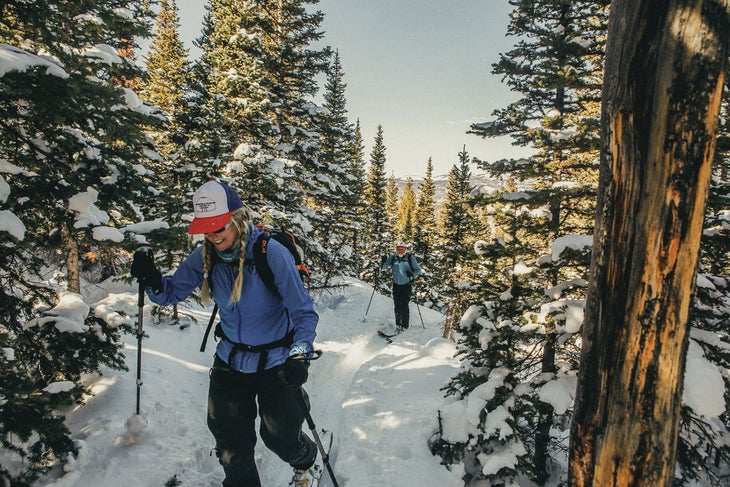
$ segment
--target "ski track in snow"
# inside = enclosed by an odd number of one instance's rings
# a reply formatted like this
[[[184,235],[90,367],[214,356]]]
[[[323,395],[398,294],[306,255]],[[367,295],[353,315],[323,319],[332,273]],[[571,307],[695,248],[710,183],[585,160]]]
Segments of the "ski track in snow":
[[[362,320],[373,288],[366,284],[349,278],[346,290],[313,297],[320,317],[315,347],[325,353],[311,365],[309,381],[305,385],[312,405],[311,414],[318,429],[332,429],[335,435],[330,460],[340,487],[397,486],[401,487],[456,486],[464,484],[439,464],[441,458],[431,455],[426,442],[437,429],[437,410],[449,401],[438,388],[458,371],[458,361],[453,358],[454,344],[441,338],[443,314],[421,307],[424,329],[415,304],[411,302],[411,327],[389,343],[376,332],[384,324],[393,324],[392,299],[376,293],[367,317]],[[94,393],[85,404],[66,411],[67,424],[81,448],[80,456],[68,465],[64,473],[58,467],[33,487],[118,486],[162,487],[174,474],[183,486],[197,487],[220,486],[224,473],[212,451],[215,442],[206,425],[208,374],[216,343],[210,338],[205,354],[198,351],[209,316],[209,310],[185,310],[198,320],[185,330],[165,324],[154,324],[146,301],[144,320],[145,337],[142,343],[141,417],[135,416],[136,398],[137,337],[124,335],[126,362],[130,371],[105,370],[104,375],[90,379]],[[255,453],[264,487],[290,485],[292,469],[258,442]],[[126,422],[130,419],[144,420],[143,428],[137,434]],[[325,468],[320,486],[332,485]],[[302,430],[311,437],[306,421]],[[137,302],[133,290],[129,300]]]

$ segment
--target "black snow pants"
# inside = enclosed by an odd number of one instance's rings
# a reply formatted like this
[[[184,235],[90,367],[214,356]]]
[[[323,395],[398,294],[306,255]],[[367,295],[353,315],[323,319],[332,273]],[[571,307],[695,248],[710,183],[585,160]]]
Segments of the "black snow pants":
[[[393,283],[393,296],[396,327],[403,328],[409,328],[409,304],[412,285],[410,284],[401,285]]]
[[[289,386],[279,376],[281,365],[258,373],[241,373],[231,368],[217,356],[211,369],[208,402],[208,427],[215,438],[217,455],[225,473],[224,487],[260,487],[261,483],[254,458],[254,447],[257,441],[255,426],[257,414],[257,401],[260,420],[260,435],[265,445],[285,462],[296,468],[307,468],[313,464],[317,451],[315,443],[301,431],[305,416],[297,397],[300,387]],[[308,399],[305,391],[301,389],[307,403]]]

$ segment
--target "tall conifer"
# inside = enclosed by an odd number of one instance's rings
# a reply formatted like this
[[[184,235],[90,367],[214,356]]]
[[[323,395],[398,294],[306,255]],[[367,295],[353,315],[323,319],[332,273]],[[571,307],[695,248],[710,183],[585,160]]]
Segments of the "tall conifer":
[[[408,177],[403,192],[398,201],[396,226],[395,231],[397,240],[403,239],[412,246],[414,238],[415,228],[416,195],[413,189],[413,179]]]
[[[570,317],[581,311],[588,268],[589,238],[592,227],[597,176],[599,105],[606,12],[605,2],[565,2],[561,0],[511,0],[514,10],[507,33],[518,38],[513,49],[503,54],[493,68],[520,97],[505,108],[494,111],[495,120],[472,126],[471,132],[484,137],[511,135],[515,144],[535,148],[536,154],[530,159],[483,162],[479,165],[491,175],[504,181],[502,189],[486,188],[479,192],[478,211],[484,222],[492,228],[491,235],[485,235],[475,248],[481,260],[478,284],[482,296],[473,301],[489,324],[483,333],[475,326],[464,326],[465,360],[475,366],[453,378],[453,391],[463,394],[494,378],[490,373],[501,373],[501,382],[510,388],[525,386],[531,392],[515,396],[506,391],[495,396],[486,409],[491,412],[505,407],[513,434],[506,441],[518,441],[525,446],[524,454],[500,472],[483,472],[490,482],[509,482],[523,474],[542,484],[549,477],[551,460],[565,453],[554,448],[556,424],[562,424],[565,437],[565,410],[559,415],[534,392],[547,383],[566,379],[557,363],[576,363],[575,334],[579,329]],[[540,349],[539,367],[530,369],[521,350]],[[479,448],[491,452],[505,443],[505,437],[492,437]],[[486,348],[480,342],[485,333],[490,337]]]
[[[336,253],[330,251],[322,266],[326,279],[334,275],[351,274],[359,265],[352,239],[352,228],[357,222],[357,203],[351,190],[358,189],[351,178],[356,177],[351,173],[353,169],[352,162],[353,127],[347,117],[344,76],[338,52],[336,51],[327,75],[324,97],[325,101],[321,124],[320,150],[318,156],[319,162],[328,171],[317,175],[318,179],[326,185],[316,199],[312,198],[310,202],[321,214],[322,221],[315,233],[319,240],[329,249],[337,249]]]
[[[364,247],[363,264],[365,271],[365,277],[369,277],[372,266],[379,263],[379,256],[390,250],[391,240],[389,230],[389,222],[386,211],[386,178],[385,174],[386,150],[384,143],[382,126],[378,125],[376,134],[370,156],[370,165],[364,193],[365,209],[365,234],[363,239],[366,243]]]
[[[154,172],[156,194],[145,202],[145,211],[149,219],[162,222],[146,237],[150,247],[154,249],[160,269],[164,272],[173,271],[191,249],[190,240],[186,231],[190,209],[190,193],[196,189],[192,186],[188,163],[184,154],[185,128],[183,122],[186,109],[184,98],[189,86],[190,63],[187,58],[188,52],[180,39],[180,21],[176,0],[161,0],[155,27],[155,33],[146,57],[146,75],[140,84],[140,96],[163,110],[165,117],[164,126],[150,129],[149,135],[155,142],[162,157],[151,162],[150,169]],[[174,304],[171,308],[174,321],[178,321],[178,306]],[[155,313],[167,312],[167,307],[155,307]]]
[[[435,185],[433,179],[433,168],[430,156],[426,165],[425,177],[418,193],[418,199],[415,212],[413,243],[413,250],[422,260],[423,266],[427,267],[432,259],[432,253],[434,249],[436,232]]]
[[[204,52],[195,70],[197,110],[206,122],[197,132],[196,145],[205,149],[196,154],[197,165],[206,173],[223,175],[260,214],[260,220],[290,228],[306,242],[308,255],[314,271],[326,261],[328,250],[315,240],[311,232],[324,221],[317,208],[326,207],[326,197],[331,181],[330,168],[318,160],[320,136],[320,109],[311,100],[317,91],[316,76],[326,71],[330,52],[328,48],[315,49],[311,46],[323,36],[318,27],[324,15],[320,12],[308,13],[304,7],[313,1],[289,0],[266,4],[255,2],[233,3],[213,0],[209,6],[202,37],[197,41]],[[319,174],[320,178],[309,176]]]
[[[347,202],[347,206],[352,209],[354,218],[350,226],[351,244],[354,250],[357,261],[356,273],[358,274],[362,271],[362,267],[364,247],[364,239],[363,232],[365,227],[366,217],[366,206],[364,202],[364,198],[366,183],[366,178],[363,142],[359,119],[357,120],[354,126],[350,149],[350,162],[347,166],[347,179],[350,192],[350,198]]]
[[[459,154],[459,164],[453,166],[449,174],[445,199],[440,210],[438,236],[436,247],[439,265],[435,270],[436,278],[441,284],[442,301],[447,313],[447,318],[444,334],[444,338],[451,338],[453,323],[459,319],[460,313],[464,311],[464,301],[459,291],[463,282],[473,277],[470,262],[474,258],[472,248],[478,233],[476,217],[472,209],[470,200],[472,188],[468,154],[465,147]]]
[[[388,232],[391,240],[396,238],[395,232],[397,228],[397,219],[399,195],[399,190],[397,186],[395,176],[393,174],[387,179],[386,188],[386,216],[388,224]]]
[[[98,255],[101,249],[110,250],[124,243],[126,226],[138,220],[136,203],[147,191],[144,167],[154,150],[144,136],[143,127],[151,123],[149,106],[143,104],[131,89],[116,84],[139,76],[139,70],[130,59],[120,55],[137,36],[147,36],[150,13],[137,2],[100,0],[92,4],[52,0],[47,2],[3,2],[0,7],[0,49],[4,58],[24,59],[27,67],[1,74],[0,82],[0,212],[15,224],[0,231],[4,243],[0,252],[0,345],[7,352],[0,355],[0,396],[3,400],[0,422],[0,444],[22,461],[14,469],[13,484],[30,484],[57,459],[77,452],[58,410],[81,400],[87,391],[81,381],[82,375],[98,371],[103,366],[125,368],[120,350],[119,332],[90,316],[81,292],[83,256]],[[43,391],[50,383],[72,381],[74,388],[55,394]],[[41,317],[42,310],[50,310],[60,302],[67,321],[61,324],[56,311]]]

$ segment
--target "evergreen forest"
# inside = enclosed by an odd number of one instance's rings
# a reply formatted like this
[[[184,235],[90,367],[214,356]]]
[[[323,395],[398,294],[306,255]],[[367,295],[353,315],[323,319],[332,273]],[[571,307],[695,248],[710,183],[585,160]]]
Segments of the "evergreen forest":
[[[128,280],[131,254],[142,245],[152,249],[162,273],[171,273],[198,243],[187,235],[193,192],[210,177],[226,181],[256,213],[256,221],[291,230],[304,243],[313,294],[335,289],[341,276],[354,276],[390,294],[390,283],[378,270],[381,255],[392,253],[395,241],[404,240],[424,270],[414,284],[414,301],[444,314],[443,337],[457,342],[462,368],[437,394],[479,400],[478,420],[466,441],[434,436],[428,446],[447,464],[464,463],[464,485],[509,486],[527,478],[536,485],[583,485],[575,478],[556,478],[554,465],[570,451],[574,406],[556,410],[540,393],[556,383],[575,389],[585,343],[583,322],[591,286],[596,219],[600,206],[604,69],[612,4],[606,0],[508,0],[514,13],[504,20],[514,47],[500,54],[491,71],[516,95],[516,100],[486,115],[490,121],[465,127],[471,138],[510,137],[514,145],[533,150],[532,158],[485,160],[457,146],[443,197],[437,199],[432,160],[423,161],[423,179],[399,181],[387,174],[386,126],[379,126],[368,154],[357,115],[347,109],[347,74],[337,46],[328,46],[316,0],[234,1],[208,0],[197,44],[202,54],[193,60],[180,38],[180,13],[175,0],[10,0],[0,3],[0,439],[2,449],[23,460],[22,472],[0,467],[6,485],[29,485],[46,472],[49,464],[77,454],[60,410],[81,401],[89,392],[82,378],[103,368],[126,369],[119,347],[127,326],[114,327],[90,313],[89,290],[106,279]],[[730,485],[730,135],[730,97],[724,74],[728,53],[725,45],[715,63],[724,69],[709,179],[694,280],[687,288],[693,295],[687,314],[683,359],[690,340],[723,379],[725,409],[717,418],[708,418],[685,403],[677,417],[670,486]],[[514,460],[492,469],[489,456],[509,449]],[[53,312],[61,301],[78,310],[79,321]],[[62,380],[74,385],[63,393],[45,394],[44,387]],[[183,309],[156,309],[158,320],[178,320]],[[706,1],[717,8],[726,28],[729,6]],[[489,185],[474,183],[475,170],[490,177]],[[510,428],[493,428],[495,416]],[[140,42],[151,42],[143,57]]]

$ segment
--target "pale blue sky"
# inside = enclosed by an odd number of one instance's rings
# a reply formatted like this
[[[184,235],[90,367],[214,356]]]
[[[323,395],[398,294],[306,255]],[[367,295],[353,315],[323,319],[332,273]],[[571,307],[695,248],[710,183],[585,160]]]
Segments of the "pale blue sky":
[[[432,156],[435,175],[446,174],[458,160],[458,154],[465,144],[468,154],[488,161],[529,154],[528,150],[511,147],[509,139],[493,140],[466,134],[470,124],[487,120],[494,109],[502,107],[515,97],[491,72],[491,64],[498,60],[499,53],[510,49],[516,39],[504,37],[511,9],[506,0],[321,0],[315,7],[326,14],[321,28],[325,33],[323,43],[339,50],[346,83],[347,110],[351,120],[360,119],[368,161],[377,126],[382,124],[386,149],[386,170],[388,175],[423,177],[427,159]],[[205,0],[178,0],[181,20],[181,37],[193,56],[197,53],[191,41],[200,35]]]

